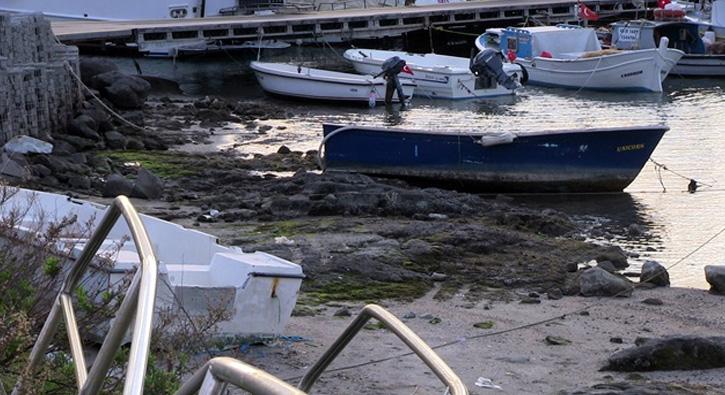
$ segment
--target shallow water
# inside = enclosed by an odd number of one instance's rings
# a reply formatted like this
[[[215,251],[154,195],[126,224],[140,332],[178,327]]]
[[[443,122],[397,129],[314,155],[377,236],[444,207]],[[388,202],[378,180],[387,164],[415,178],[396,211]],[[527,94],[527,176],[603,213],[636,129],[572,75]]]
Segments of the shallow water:
[[[261,122],[276,127],[267,133],[251,140],[240,137],[249,133],[241,126],[216,136],[214,149],[234,147],[241,153],[272,152],[284,144],[295,150],[318,149],[322,123],[350,123],[452,131],[489,130],[525,131],[564,128],[664,124],[671,127],[651,157],[684,177],[697,179],[702,185],[699,193],[686,193],[688,180],[668,171],[663,171],[660,178],[653,164],[649,163],[623,195],[516,196],[516,200],[532,207],[552,207],[576,216],[584,223],[594,225],[609,233],[629,251],[640,256],[631,260],[635,267],[645,259],[655,259],[667,266],[677,264],[671,270],[672,284],[681,286],[706,287],[702,266],[709,264],[725,264],[725,233],[693,253],[695,249],[725,227],[725,79],[685,79],[672,76],[666,80],[664,94],[606,93],[527,87],[516,96],[492,100],[445,101],[414,98],[412,106],[404,111],[394,108],[338,107],[269,98],[260,90],[246,64],[256,56],[235,54],[214,59],[173,61],[156,59],[140,59],[144,73],[174,79],[188,95],[216,95],[237,98],[257,98],[288,108],[301,116],[288,120],[273,120]],[[286,52],[262,53],[265,61],[292,61],[344,70],[348,66],[328,49],[292,48]],[[643,234],[636,237],[625,237],[630,224],[642,224]],[[133,64],[127,59],[115,59],[126,71],[135,72]]]

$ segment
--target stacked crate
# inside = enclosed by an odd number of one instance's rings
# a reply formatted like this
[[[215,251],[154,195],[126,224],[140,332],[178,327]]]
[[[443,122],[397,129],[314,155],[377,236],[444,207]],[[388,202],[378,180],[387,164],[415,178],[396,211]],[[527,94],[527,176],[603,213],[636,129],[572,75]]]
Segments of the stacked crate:
[[[80,85],[72,73],[79,76],[79,57],[77,48],[63,45],[57,42],[51,30],[50,25],[40,14],[22,15],[0,14],[0,146],[16,135],[27,135],[42,138],[53,132],[64,130],[79,108],[82,100]]]

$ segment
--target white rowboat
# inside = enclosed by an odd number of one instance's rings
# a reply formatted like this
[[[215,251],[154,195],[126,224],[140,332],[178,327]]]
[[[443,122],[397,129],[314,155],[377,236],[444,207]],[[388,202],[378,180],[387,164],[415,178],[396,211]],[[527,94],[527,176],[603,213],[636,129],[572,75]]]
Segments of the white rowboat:
[[[356,102],[369,102],[372,96],[376,102],[383,102],[385,97],[386,81],[382,78],[375,78],[369,75],[361,75],[316,69],[289,64],[256,62],[251,62],[250,67],[254,70],[257,80],[264,90],[273,94],[292,97],[318,100]],[[406,79],[400,79],[405,97],[409,97],[413,95],[416,84]],[[393,94],[393,101],[398,102],[397,94]]]
[[[410,77],[417,83],[415,95],[431,98],[454,99],[464,99],[500,96],[513,94],[514,90],[503,87],[494,80],[490,80],[485,84],[481,84],[482,79],[477,78],[469,69],[469,59],[465,58],[432,54],[415,54],[398,51],[392,51],[365,49],[349,49],[344,53],[344,57],[352,62],[355,69],[362,74],[370,74],[374,75],[380,72],[382,63],[395,55],[405,61],[414,74]],[[522,73],[520,67],[515,65],[504,65],[504,71],[510,76],[518,73],[517,80]]]

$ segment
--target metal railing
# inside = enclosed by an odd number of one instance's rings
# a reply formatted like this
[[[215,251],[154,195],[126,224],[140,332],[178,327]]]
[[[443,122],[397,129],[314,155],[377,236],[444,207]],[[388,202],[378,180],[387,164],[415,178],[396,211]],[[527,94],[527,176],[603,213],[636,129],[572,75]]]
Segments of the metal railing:
[[[227,384],[232,384],[247,392],[257,395],[306,395],[302,391],[276,377],[243,362],[229,357],[217,357],[209,361],[201,368],[177,391],[175,395],[192,395],[196,393],[214,395],[221,394]]]
[[[54,303],[30,355],[30,360],[25,372],[27,377],[32,374],[45,355],[62,318],[64,319],[72,356],[74,361],[77,384],[80,394],[95,394],[99,393],[107,373],[130,325],[135,320],[123,395],[142,395],[150,341],[156,292],[157,272],[157,261],[146,231],[138,214],[126,196],[119,196],[112,202],[100,224],[86,244],[80,256],[73,265]],[[128,290],[90,370],[87,371],[83,348],[72,303],[72,294],[102,244],[121,215],[125,219],[136,247],[140,260],[140,266],[135,273]],[[22,378],[14,388],[13,395],[22,394]]]
[[[308,392],[322,373],[371,318],[375,318],[400,339],[425,363],[448,388],[451,395],[468,395],[468,390],[460,379],[444,361],[418,336],[408,327],[395,316],[383,308],[377,305],[370,304],[365,306],[362,311],[315,364],[310,369],[301,380],[298,386],[301,390]]]

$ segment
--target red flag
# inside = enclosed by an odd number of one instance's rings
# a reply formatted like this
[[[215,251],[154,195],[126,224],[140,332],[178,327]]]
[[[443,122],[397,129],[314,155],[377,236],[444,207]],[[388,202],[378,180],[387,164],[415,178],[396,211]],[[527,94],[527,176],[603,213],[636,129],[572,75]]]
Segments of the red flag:
[[[414,75],[413,71],[410,68],[407,64],[402,68],[402,72],[412,75]]]
[[[583,3],[579,1],[579,17],[585,20],[590,21],[597,21],[600,17],[592,10]]]
[[[658,8],[663,9],[664,9],[667,4],[671,3],[671,0],[657,0]]]

